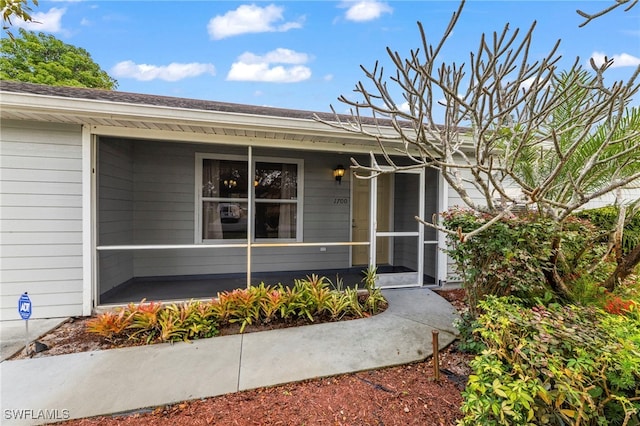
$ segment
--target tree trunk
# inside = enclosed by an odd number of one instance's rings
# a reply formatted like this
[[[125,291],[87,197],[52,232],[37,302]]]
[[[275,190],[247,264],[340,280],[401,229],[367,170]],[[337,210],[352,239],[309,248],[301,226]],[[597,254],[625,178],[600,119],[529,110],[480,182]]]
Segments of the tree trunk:
[[[571,292],[557,270],[557,263],[559,259],[560,247],[560,239],[557,235],[553,237],[552,244],[552,255],[550,261],[551,268],[543,272],[549,286],[555,293],[563,299],[571,300]]]
[[[638,244],[619,262],[615,270],[604,283],[604,287],[609,291],[613,291],[618,284],[620,282],[633,273],[634,269],[640,262],[640,244]]]

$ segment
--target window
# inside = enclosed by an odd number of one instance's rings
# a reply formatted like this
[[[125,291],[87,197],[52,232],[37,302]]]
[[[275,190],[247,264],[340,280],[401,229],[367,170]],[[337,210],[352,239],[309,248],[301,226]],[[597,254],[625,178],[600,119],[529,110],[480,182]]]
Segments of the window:
[[[196,154],[196,187],[197,194],[196,241],[201,242],[225,240],[246,240],[251,231],[254,240],[272,239],[298,241],[302,240],[302,225],[300,221],[302,207],[301,182],[302,160],[263,158],[257,159],[250,170],[247,160],[242,158],[222,155]],[[253,228],[249,229],[251,223]]]
[[[297,235],[298,198],[297,194],[298,176],[298,169],[297,164],[289,164],[265,162],[256,162],[254,183],[255,189],[255,238],[296,239]]]
[[[201,198],[202,202],[201,209],[201,240],[240,239],[247,239],[248,196],[247,173],[248,169],[246,161],[223,160],[203,158],[201,162],[202,177],[201,182]]]

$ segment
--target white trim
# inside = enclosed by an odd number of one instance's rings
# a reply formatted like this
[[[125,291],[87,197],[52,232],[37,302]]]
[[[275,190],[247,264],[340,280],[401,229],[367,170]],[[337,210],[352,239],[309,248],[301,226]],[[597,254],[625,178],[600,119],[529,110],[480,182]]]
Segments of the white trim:
[[[202,158],[200,158],[201,153],[195,153],[194,160],[194,188],[193,190],[195,195],[194,200],[194,244],[202,243],[202,228],[201,217],[202,193],[201,189],[202,181]]]
[[[349,167],[349,174],[350,172],[349,181],[349,201],[350,205],[349,218],[349,241],[353,241],[354,233],[354,190],[355,184],[354,179],[356,179],[355,175],[355,171]],[[348,265],[353,266],[353,250],[350,249],[349,252]]]
[[[437,230],[438,251],[437,254],[437,274],[438,284],[446,283],[448,272],[448,263],[447,261],[448,257],[446,251],[447,246],[445,233],[441,231]],[[440,215],[448,210],[449,196],[449,187],[440,170],[438,173],[438,213]]]
[[[108,251],[131,250],[158,250],[189,249],[199,249],[222,248],[243,248],[248,245],[245,243],[233,243],[231,244],[179,244],[135,245],[134,244],[128,245],[102,245],[95,247],[99,251]]]
[[[173,123],[183,126],[203,126],[207,127],[218,126],[229,129],[233,128],[241,130],[265,130],[273,132],[276,128],[288,133],[345,137],[344,130],[332,127],[311,118],[288,117],[281,115],[265,115],[242,112],[229,112],[132,103],[107,100],[89,99],[0,91],[0,103],[7,109],[18,112],[30,113],[43,113],[69,115],[82,119],[85,123],[95,119],[125,121],[134,121],[140,123]],[[383,128],[373,125],[363,125],[370,132],[384,132],[382,137],[388,137],[394,140],[398,136],[392,127]],[[369,136],[358,134],[351,134],[349,138],[372,142]]]
[[[384,232],[378,232],[375,234],[379,237],[409,237],[418,236],[420,235],[419,231],[406,231],[398,232],[390,231],[386,231]]]
[[[423,222],[418,222],[418,283],[421,287],[424,283],[424,260],[425,246],[424,242],[425,234],[425,228]],[[419,218],[424,222],[426,194],[426,176],[425,169],[421,167],[419,175]]]
[[[255,182],[255,166],[252,167],[254,161],[253,156],[253,150],[250,145],[247,150],[247,160],[250,168],[248,171],[247,188],[249,200],[247,211],[248,218],[247,229],[247,233],[246,260],[247,264],[246,275],[246,283],[248,289],[251,285],[252,269],[252,243],[254,236],[254,203],[250,202],[255,199],[255,187],[253,183]]]
[[[401,232],[387,231],[377,232],[377,221],[374,225],[370,229],[371,236],[370,255],[370,265],[376,265],[376,255],[375,248],[377,237],[417,237],[417,271],[411,274],[416,274],[416,283],[412,286],[422,286],[424,281],[424,225],[417,221],[418,230]],[[398,174],[417,175],[419,181],[418,208],[418,216],[424,220],[426,183],[425,182],[426,176],[424,168],[398,171],[390,167],[382,167],[383,170],[392,172],[391,188],[390,193],[391,198],[389,205],[394,207],[395,203],[394,191],[395,185],[395,176]],[[371,178],[371,199],[374,200],[370,205],[370,221],[377,217],[377,177]],[[378,274],[393,276],[398,275],[393,272],[388,274]],[[390,252],[391,260],[394,253]],[[395,209],[391,211],[395,214]],[[393,224],[393,213],[392,216],[391,214]]]
[[[83,124],[81,135],[82,165],[82,259],[83,266],[82,279],[82,313],[85,317],[91,315],[93,304],[94,276],[94,222],[94,191],[92,191],[93,185],[94,166],[93,155],[93,139],[89,126]]]
[[[163,250],[186,249],[199,249],[222,248],[242,248],[247,247],[247,243],[240,243],[236,244],[185,244],[145,245],[115,245],[97,246],[95,250],[102,251],[115,251],[138,250]],[[268,247],[289,247],[344,246],[368,246],[370,242],[350,242],[311,242],[307,243],[301,242],[285,242],[263,243],[254,243],[250,246],[259,248]]]
[[[369,217],[369,266],[370,270],[375,270],[377,263],[376,254],[377,248],[377,240],[376,236],[377,226],[377,177],[370,178]]]
[[[93,125],[92,132],[101,136],[118,137],[133,139],[156,140],[181,143],[193,143],[214,144],[230,146],[258,146],[262,148],[297,149],[307,151],[331,153],[340,152],[356,154],[368,154],[378,149],[377,146],[372,145],[370,140],[356,140],[348,139],[349,134],[336,135],[320,140],[315,140],[314,135],[321,138],[324,136],[312,134],[305,141],[294,138],[299,133],[291,132],[286,133],[273,129],[266,131],[270,134],[276,133],[275,137],[271,138],[264,137],[207,133],[191,133],[167,130],[145,129],[130,127],[120,127],[101,125]],[[247,127],[246,131],[254,130]],[[225,128],[220,125],[220,129]]]

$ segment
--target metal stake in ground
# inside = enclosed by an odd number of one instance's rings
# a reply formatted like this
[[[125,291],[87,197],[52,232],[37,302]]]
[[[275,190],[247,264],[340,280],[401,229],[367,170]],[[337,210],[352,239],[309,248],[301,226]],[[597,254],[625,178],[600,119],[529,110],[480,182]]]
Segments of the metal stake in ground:
[[[32,313],[32,304],[27,292],[24,292],[20,297],[18,303],[18,311],[21,317],[21,318],[25,320],[25,352],[28,356],[29,352],[29,338],[28,321]]]

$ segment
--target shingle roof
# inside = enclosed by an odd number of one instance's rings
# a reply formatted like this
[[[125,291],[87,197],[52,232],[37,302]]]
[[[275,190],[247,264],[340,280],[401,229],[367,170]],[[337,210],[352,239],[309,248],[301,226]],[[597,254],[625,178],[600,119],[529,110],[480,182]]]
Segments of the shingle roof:
[[[106,101],[142,105],[148,105],[187,109],[224,112],[268,116],[307,119],[313,119],[314,115],[326,120],[331,120],[336,117],[331,113],[297,110],[223,102],[163,96],[97,89],[59,86],[52,86],[21,82],[0,80],[0,90],[7,92],[21,93],[72,98]]]

